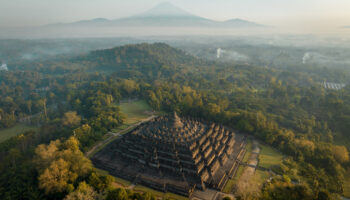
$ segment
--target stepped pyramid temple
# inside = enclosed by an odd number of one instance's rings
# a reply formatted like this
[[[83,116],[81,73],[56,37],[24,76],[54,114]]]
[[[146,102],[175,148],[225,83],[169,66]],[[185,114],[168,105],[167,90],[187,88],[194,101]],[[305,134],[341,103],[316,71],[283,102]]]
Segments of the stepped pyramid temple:
[[[214,124],[207,124],[196,119],[181,119],[175,112],[173,115],[161,116],[141,124],[135,129],[112,142],[103,149],[94,155],[92,159],[95,166],[108,171],[113,175],[129,180],[136,184],[140,184],[165,192],[170,192],[180,194],[186,196],[190,196],[195,189],[203,190],[210,188],[221,191],[227,182],[234,174],[244,153],[244,147],[243,137],[234,133],[222,126]]]

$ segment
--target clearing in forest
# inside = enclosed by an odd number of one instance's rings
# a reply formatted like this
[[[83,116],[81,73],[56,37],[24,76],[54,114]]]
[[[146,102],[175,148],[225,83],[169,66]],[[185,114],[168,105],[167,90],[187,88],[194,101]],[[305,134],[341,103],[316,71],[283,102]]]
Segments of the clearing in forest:
[[[277,151],[269,146],[263,145],[260,144],[261,150],[260,154],[259,155],[259,166],[264,168],[268,169],[272,167],[277,166],[280,164],[281,164],[283,158],[282,154]]]
[[[34,130],[35,132],[37,128],[35,126],[31,126],[24,124],[18,124],[13,127],[0,130],[0,142],[2,142],[10,138],[23,133],[27,131]]]
[[[152,109],[147,103],[145,100],[132,100],[130,101],[126,101],[119,104],[121,111],[126,115],[125,124],[129,125],[132,124],[142,121],[142,120],[147,118],[153,114]]]

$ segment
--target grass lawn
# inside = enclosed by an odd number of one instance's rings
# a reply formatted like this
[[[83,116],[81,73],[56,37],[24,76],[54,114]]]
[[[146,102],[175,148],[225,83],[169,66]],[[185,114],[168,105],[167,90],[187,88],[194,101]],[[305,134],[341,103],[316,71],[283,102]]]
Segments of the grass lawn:
[[[118,132],[125,129],[129,127],[131,125],[123,124],[119,126],[118,127],[111,130],[111,132],[115,132],[113,133]]]
[[[262,186],[262,185],[270,176],[269,172],[265,171],[263,171],[258,169],[255,171],[254,178],[255,182],[260,186]]]
[[[248,139],[246,147],[246,152],[243,159],[242,158],[242,162],[247,162],[249,159],[251,155],[252,149],[252,141],[249,139]]]
[[[187,199],[189,198],[185,197],[171,193],[165,193],[155,190],[152,189],[141,185],[137,185],[134,187],[134,191],[139,192],[147,192],[152,194],[157,197],[159,197],[163,199],[167,199],[180,200],[189,200]]]
[[[237,170],[236,174],[235,175],[232,179],[229,179],[225,186],[223,190],[224,193],[231,193],[231,192],[236,184],[243,173],[244,169],[244,166],[242,165],[240,165]],[[247,141],[246,150],[246,152],[242,160],[242,162],[247,162],[251,155],[252,151],[252,142],[249,138]]]
[[[348,198],[350,198],[350,167],[345,174],[345,181],[343,186],[344,192],[344,196]]]
[[[139,192],[147,192],[153,194],[153,195],[158,197],[162,197],[166,194],[165,193],[155,190],[152,189],[141,185],[137,185],[134,187],[134,191]]]
[[[233,179],[229,179],[226,184],[223,190],[224,193],[231,193],[235,184],[235,183]]]
[[[261,149],[261,151],[259,157],[259,166],[266,168],[270,168],[274,166],[279,165],[282,161],[283,157],[282,154],[270,147],[265,145],[260,145]]]
[[[129,125],[132,124],[136,123],[150,116],[150,114],[146,112],[152,112],[152,108],[149,106],[145,100],[136,100],[138,101],[124,102],[119,104],[121,110],[126,116],[125,124]]]
[[[116,177],[113,176],[115,180],[115,182],[125,187],[127,187],[131,185],[131,182],[120,178]],[[96,171],[101,174],[104,175],[110,175],[109,172],[101,169],[97,169],[96,167]]]
[[[242,174],[243,174],[244,170],[245,167],[242,165],[240,165],[237,170],[235,176],[231,179],[229,179],[225,186],[223,190],[224,193],[231,193],[235,185],[238,181]]]
[[[236,173],[234,177],[233,178],[234,183],[238,183],[237,182],[243,173],[244,171],[245,166],[241,165],[240,164],[239,168],[238,168]]]
[[[117,177],[114,177],[116,183],[123,185],[125,187],[127,187],[131,185],[131,182]]]
[[[13,127],[0,130],[0,142],[2,142],[12,137],[20,134],[30,130],[37,130],[37,127],[33,126],[31,126],[23,124],[18,124]]]

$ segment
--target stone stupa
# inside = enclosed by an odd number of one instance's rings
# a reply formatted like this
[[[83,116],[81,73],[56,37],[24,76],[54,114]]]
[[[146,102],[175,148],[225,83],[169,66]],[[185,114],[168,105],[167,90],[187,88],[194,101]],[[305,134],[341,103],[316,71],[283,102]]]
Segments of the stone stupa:
[[[158,190],[189,196],[195,188],[204,190],[207,187],[222,190],[227,181],[232,175],[237,165],[236,159],[238,152],[235,152],[235,134],[229,130],[220,125],[212,124],[208,125],[196,119],[184,118],[180,118],[175,112],[171,115],[158,117],[142,124],[132,131],[124,135],[119,139],[109,144],[92,158],[94,164],[98,167],[107,170],[112,174],[129,180],[135,183],[139,183]]]

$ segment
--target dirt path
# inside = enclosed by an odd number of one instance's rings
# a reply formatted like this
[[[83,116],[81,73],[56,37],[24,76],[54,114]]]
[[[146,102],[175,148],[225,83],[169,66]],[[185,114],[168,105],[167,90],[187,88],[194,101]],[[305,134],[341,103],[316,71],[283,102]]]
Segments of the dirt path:
[[[253,143],[253,149],[249,159],[242,175],[239,179],[238,183],[237,184],[237,193],[245,193],[249,191],[254,189],[254,188],[251,182],[251,178],[253,177],[258,164],[258,159],[260,151],[259,144],[258,142],[254,140]]]
[[[149,121],[156,117],[156,115],[153,115],[143,120],[130,126],[125,129],[119,131],[115,133],[111,132],[110,131],[111,136],[93,146],[86,154],[87,157],[91,156],[92,153],[96,151],[95,150],[107,144],[111,141],[118,137],[123,133],[128,131],[141,124],[142,123]]]

